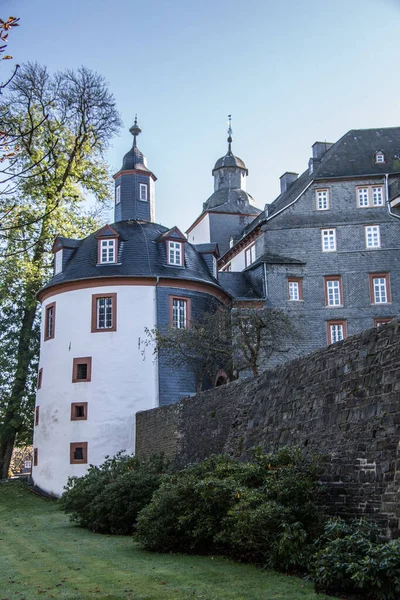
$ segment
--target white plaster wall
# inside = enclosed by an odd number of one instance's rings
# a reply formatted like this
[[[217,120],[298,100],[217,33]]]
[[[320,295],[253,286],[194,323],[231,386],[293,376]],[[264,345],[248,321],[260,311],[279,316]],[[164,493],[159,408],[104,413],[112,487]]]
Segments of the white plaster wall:
[[[242,271],[246,267],[245,262],[245,250],[243,250],[231,259],[231,271],[234,272]]]
[[[113,456],[121,449],[133,454],[135,442],[135,415],[137,411],[158,407],[158,380],[157,365],[153,359],[152,352],[147,351],[145,361],[141,353],[144,337],[144,327],[153,328],[156,323],[155,286],[135,286],[123,285],[91,288],[61,293],[47,298],[42,306],[43,316],[47,304],[56,301],[55,338],[44,342],[42,324],[40,362],[38,367],[43,368],[41,389],[37,391],[36,404],[39,408],[39,423],[34,432],[34,447],[38,449],[38,465],[33,468],[33,482],[47,492],[57,495],[61,495],[68,476],[73,475],[81,476],[86,472],[89,464],[100,465],[107,455]],[[101,332],[91,333],[91,304],[92,294],[117,293],[117,330],[113,332]],[[91,382],[72,383],[73,358],[92,357]],[[70,442],[88,442],[88,465],[70,465]],[[71,402],[88,402],[88,419],[84,421],[71,421]]]
[[[204,216],[188,234],[188,240],[190,243],[197,244],[210,243],[210,230],[209,213],[206,213]]]

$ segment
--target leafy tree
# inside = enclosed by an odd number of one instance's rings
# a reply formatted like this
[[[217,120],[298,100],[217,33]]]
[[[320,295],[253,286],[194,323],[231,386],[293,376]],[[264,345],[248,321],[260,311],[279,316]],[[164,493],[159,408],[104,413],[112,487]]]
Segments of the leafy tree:
[[[51,247],[55,235],[61,233],[67,237],[87,235],[96,225],[95,220],[82,209],[85,191],[91,191],[97,199],[103,202],[109,197],[109,178],[104,158],[104,152],[112,135],[118,130],[120,123],[114,100],[102,77],[82,67],[77,71],[68,70],[51,76],[46,68],[35,64],[28,64],[21,67],[1,98],[0,111],[7,111],[13,130],[20,134],[21,148],[9,168],[10,173],[29,173],[28,177],[20,177],[12,194],[5,197],[1,207],[3,214],[0,231],[0,251],[3,257],[0,266],[0,477],[6,477],[14,441],[28,435],[33,403],[38,346],[39,321],[37,311],[36,293],[51,274]]]

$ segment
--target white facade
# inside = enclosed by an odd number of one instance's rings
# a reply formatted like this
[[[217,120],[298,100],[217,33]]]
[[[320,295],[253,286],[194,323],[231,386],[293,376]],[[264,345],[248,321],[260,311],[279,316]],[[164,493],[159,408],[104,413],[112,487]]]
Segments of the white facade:
[[[199,244],[210,243],[210,224],[209,213],[206,213],[192,229],[188,233],[188,241],[193,244]]]
[[[44,341],[43,324],[41,335],[40,369],[42,369],[41,387],[37,392],[36,405],[39,409],[39,418],[34,430],[34,447],[37,451],[37,466],[33,466],[33,482],[46,492],[60,496],[69,475],[82,476],[90,464],[100,465],[107,455],[112,456],[121,450],[133,454],[135,441],[135,412],[158,407],[158,380],[157,365],[149,351],[144,361],[141,351],[145,326],[152,329],[156,324],[156,301],[154,285],[108,285],[103,287],[91,287],[56,293],[46,298],[42,307],[42,324],[45,323],[46,305],[56,302],[54,338]],[[116,293],[116,331],[91,332],[92,316],[92,294],[106,295]],[[73,358],[92,357],[91,381],[72,382]],[[87,442],[87,464],[70,464],[70,443]],[[71,403],[87,402],[87,420],[71,420]]]

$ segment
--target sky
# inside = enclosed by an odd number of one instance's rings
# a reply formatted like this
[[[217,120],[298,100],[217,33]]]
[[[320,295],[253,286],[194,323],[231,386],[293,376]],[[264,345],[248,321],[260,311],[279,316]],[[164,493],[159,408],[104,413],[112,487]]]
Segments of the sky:
[[[11,32],[8,50],[17,62],[36,61],[47,66],[51,72],[83,65],[102,74],[113,92],[124,126],[119,136],[111,140],[107,157],[112,172],[116,172],[132,143],[130,131],[136,112],[143,132],[138,139],[138,145],[156,176],[156,221],[170,227],[176,225],[184,232],[201,212],[203,203],[213,192],[212,168],[217,159],[227,152],[227,115],[232,114],[233,152],[243,160],[249,170],[247,189],[261,209],[279,194],[279,177],[286,171],[305,171],[314,141],[335,142],[350,129],[400,126],[400,49],[398,34],[400,23],[400,0],[279,0],[146,0],[142,2],[129,0],[0,0],[0,17],[20,16],[20,27]]]

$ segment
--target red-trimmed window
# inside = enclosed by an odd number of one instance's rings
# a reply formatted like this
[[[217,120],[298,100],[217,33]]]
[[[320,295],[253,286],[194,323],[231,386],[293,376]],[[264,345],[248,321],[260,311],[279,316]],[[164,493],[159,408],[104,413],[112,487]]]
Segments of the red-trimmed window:
[[[88,461],[87,457],[88,453],[88,442],[75,442],[70,444],[70,464],[86,464]]]
[[[299,301],[303,299],[302,288],[302,278],[289,277],[288,280],[288,300],[293,301]]]
[[[184,262],[184,255],[183,242],[168,240],[167,245],[167,260],[169,265],[183,266]]]
[[[328,344],[332,344],[342,340],[347,337],[347,322],[343,320],[338,321],[327,321],[327,338]]]
[[[394,317],[387,317],[385,318],[375,318],[374,321],[374,327],[377,328],[378,328],[391,322],[394,320]]]
[[[325,294],[325,305],[329,307],[339,307],[343,305],[343,299],[342,280],[340,276],[324,276]]]
[[[35,409],[35,426],[38,426],[39,424],[39,406],[36,406]]]
[[[390,281],[389,277],[389,273],[370,273],[369,276],[370,284],[371,304],[385,304],[391,302]]]
[[[72,383],[84,382],[91,382],[92,362],[92,357],[85,357],[83,358],[74,358],[73,360]]]
[[[190,314],[191,306],[190,299],[182,297],[174,296],[170,296],[170,326],[178,328],[185,328],[189,327],[190,321]]]
[[[41,389],[42,384],[43,372],[43,368],[40,368],[38,373],[37,384],[37,390]]]
[[[55,338],[55,325],[56,307],[56,303],[55,302],[48,304],[45,308],[45,312],[44,335],[44,341],[46,341]]]
[[[91,331],[93,332],[116,331],[116,322],[117,314],[116,316],[117,293],[112,293],[108,294],[92,294],[92,310]]]
[[[33,453],[33,464],[34,466],[38,466],[38,449],[36,448],[34,448]]]
[[[88,403],[86,402],[83,402],[79,403],[71,403],[71,421],[86,420],[87,420],[87,409]]]

